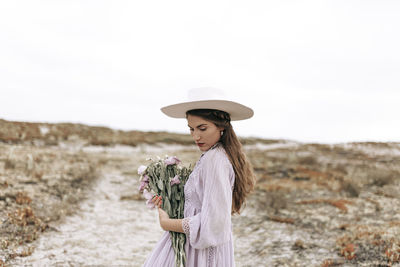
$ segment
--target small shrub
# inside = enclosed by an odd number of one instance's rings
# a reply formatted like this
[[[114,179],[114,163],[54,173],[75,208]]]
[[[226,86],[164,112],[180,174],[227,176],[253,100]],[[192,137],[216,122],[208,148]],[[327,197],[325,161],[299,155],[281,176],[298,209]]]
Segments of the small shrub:
[[[345,175],[348,174],[347,166],[344,164],[337,164],[335,165],[334,165],[331,167],[333,171],[340,173]]]
[[[18,192],[16,195],[16,203],[20,205],[26,204],[30,204],[32,201],[32,199],[28,196],[27,196],[26,192]]]
[[[326,259],[328,260],[324,260],[321,266],[322,267],[328,267],[333,266],[333,262],[334,263],[332,259]]]
[[[294,250],[302,250],[307,248],[307,247],[302,240],[298,239],[297,239],[293,245],[292,248]]]
[[[44,172],[42,171],[35,171],[34,175],[34,179],[35,178],[39,180],[41,180],[44,174]]]
[[[372,170],[374,171],[370,171],[367,175],[370,185],[373,185],[381,187],[386,185],[393,184],[397,176],[398,178],[399,176],[400,175],[396,172],[392,170]]]
[[[355,252],[355,248],[354,244],[350,243],[349,242],[341,251],[341,255],[347,259],[347,260],[351,260],[355,258],[356,256]]]
[[[318,164],[318,160],[313,156],[305,156],[307,157],[302,157],[298,158],[298,163],[302,165],[314,165]]]
[[[389,248],[386,249],[385,254],[388,260],[391,264],[395,263],[399,263],[400,261],[400,245],[395,242],[392,242]]]
[[[352,181],[347,179],[348,180],[344,180],[341,185],[341,190],[347,193],[351,197],[358,197],[360,193],[360,188],[356,183]]]
[[[260,210],[264,210],[268,212],[271,212],[275,214],[278,214],[281,209],[285,209],[287,206],[287,201],[285,197],[284,192],[279,191],[273,192],[258,191],[260,195],[258,201],[257,200],[258,207]]]
[[[8,158],[5,160],[5,163],[4,168],[7,169],[15,169],[16,165],[14,161]]]

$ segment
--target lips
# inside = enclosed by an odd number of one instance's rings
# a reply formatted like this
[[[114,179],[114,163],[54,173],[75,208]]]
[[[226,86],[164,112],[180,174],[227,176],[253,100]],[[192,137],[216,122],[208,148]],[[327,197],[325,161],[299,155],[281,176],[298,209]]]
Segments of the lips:
[[[196,144],[200,147],[204,145],[204,143],[198,143]]]

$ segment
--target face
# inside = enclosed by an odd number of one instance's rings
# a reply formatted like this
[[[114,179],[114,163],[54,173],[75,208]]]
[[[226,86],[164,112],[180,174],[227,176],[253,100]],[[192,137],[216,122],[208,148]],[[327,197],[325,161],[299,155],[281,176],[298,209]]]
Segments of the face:
[[[199,147],[200,151],[206,151],[212,147],[212,146],[218,142],[221,136],[222,127],[217,127],[215,124],[200,117],[192,115],[188,115],[187,119],[191,134],[194,140]]]

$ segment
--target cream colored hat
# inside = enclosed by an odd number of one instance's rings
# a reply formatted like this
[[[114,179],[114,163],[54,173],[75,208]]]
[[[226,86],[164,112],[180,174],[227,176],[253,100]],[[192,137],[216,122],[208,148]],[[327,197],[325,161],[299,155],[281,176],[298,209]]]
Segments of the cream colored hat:
[[[254,114],[254,111],[250,108],[246,106],[233,101],[228,100],[225,96],[224,92],[220,89],[208,87],[204,87],[202,88],[193,88],[188,91],[188,101],[163,107],[160,109],[163,113],[170,117],[177,118],[186,118],[186,112],[190,110],[197,109],[212,109],[224,111],[229,113],[232,121],[243,120],[251,118]]]

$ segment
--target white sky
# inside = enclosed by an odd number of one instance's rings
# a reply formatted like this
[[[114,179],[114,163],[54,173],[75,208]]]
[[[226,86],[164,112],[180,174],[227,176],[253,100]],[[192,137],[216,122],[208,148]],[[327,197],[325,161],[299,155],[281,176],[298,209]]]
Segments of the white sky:
[[[6,0],[0,2],[0,118],[11,120],[51,122],[77,122],[93,125],[101,125],[124,130],[161,130],[189,133],[186,121],[169,118],[160,112],[159,107],[185,100],[187,88],[210,86],[221,88],[233,99],[253,108],[256,114],[251,120],[232,123],[238,135],[268,138],[281,138],[310,142],[383,141],[400,141],[400,33],[400,2],[385,0],[336,0],[294,1],[284,0],[208,1],[168,0],[139,1],[95,0],[90,1],[60,0]]]

